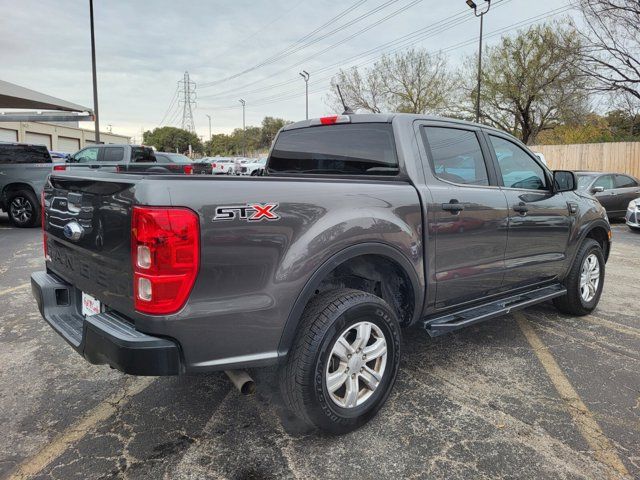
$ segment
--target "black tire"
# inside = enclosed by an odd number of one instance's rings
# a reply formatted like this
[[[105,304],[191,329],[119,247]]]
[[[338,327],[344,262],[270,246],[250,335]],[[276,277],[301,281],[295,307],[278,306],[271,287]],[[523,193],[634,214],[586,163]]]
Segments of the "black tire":
[[[576,316],[582,316],[591,313],[596,307],[599,301],[602,291],[604,283],[605,267],[605,261],[601,246],[594,239],[585,239],[578,251],[571,269],[564,282],[567,292],[564,296],[554,299],[553,303],[558,310],[564,313]],[[586,258],[591,254],[595,255],[599,264],[599,280],[595,295],[590,301],[585,301],[581,294],[580,281],[581,271]]]
[[[396,379],[400,361],[401,332],[396,315],[386,302],[378,297],[362,291],[349,289],[337,289],[319,295],[310,301],[302,316],[299,330],[286,362],[280,372],[280,389],[285,404],[291,412],[309,426],[334,434],[342,434],[355,430],[373,418],[388,398]],[[386,364],[379,384],[360,405],[346,408],[340,406],[330,397],[325,378],[333,346],[349,327],[365,320],[378,328],[386,340]]]
[[[7,207],[8,214],[11,221],[16,227],[23,228],[29,228],[41,225],[41,218],[40,205],[34,193],[30,190],[19,190],[9,194],[8,198]]]

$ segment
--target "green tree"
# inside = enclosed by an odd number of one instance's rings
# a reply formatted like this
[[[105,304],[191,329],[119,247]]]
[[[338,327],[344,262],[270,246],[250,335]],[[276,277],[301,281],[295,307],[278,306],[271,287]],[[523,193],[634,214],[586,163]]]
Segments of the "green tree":
[[[526,143],[533,142],[539,133],[571,120],[575,122],[589,112],[586,86],[587,80],[582,74],[581,45],[573,29],[558,23],[535,25],[520,31],[512,37],[505,37],[498,45],[486,48],[483,59],[481,98],[481,120],[512,133]],[[469,80],[464,90],[466,110],[472,116],[476,94],[477,57],[470,59],[460,76]]]
[[[174,152],[177,150],[181,153],[188,152],[190,144],[194,152],[203,152],[203,146],[197,135],[188,131],[178,128],[166,126],[154,129],[153,131],[146,131],[143,135],[143,144],[155,147],[159,151],[165,151]]]
[[[261,134],[259,146],[262,149],[269,149],[272,141],[279,130],[284,126],[292,122],[279,118],[276,118],[268,116],[262,120]]]

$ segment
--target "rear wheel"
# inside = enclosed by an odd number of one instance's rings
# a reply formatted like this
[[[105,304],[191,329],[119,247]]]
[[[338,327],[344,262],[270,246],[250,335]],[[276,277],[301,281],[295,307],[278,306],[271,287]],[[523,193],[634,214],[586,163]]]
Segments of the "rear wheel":
[[[605,263],[601,246],[594,239],[586,239],[581,246],[577,254],[572,267],[565,281],[565,285],[567,289],[567,294],[554,300],[554,305],[562,312],[576,316],[587,315],[595,309],[599,301],[604,283]]]
[[[290,410],[308,425],[335,434],[346,433],[360,427],[376,414],[388,398],[397,375],[400,357],[400,328],[395,314],[386,302],[378,297],[362,291],[347,289],[338,289],[319,295],[310,302],[303,315],[299,333],[280,375],[280,384],[283,399]]]
[[[10,194],[8,200],[8,212],[10,219],[15,226],[22,228],[34,227],[40,223],[40,206],[34,193],[29,190],[20,190]]]

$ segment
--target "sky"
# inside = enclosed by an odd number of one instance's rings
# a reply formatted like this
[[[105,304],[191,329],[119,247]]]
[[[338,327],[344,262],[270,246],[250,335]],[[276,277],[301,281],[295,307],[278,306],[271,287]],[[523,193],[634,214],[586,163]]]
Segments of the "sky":
[[[309,117],[333,113],[326,101],[331,76],[341,68],[370,66],[381,54],[416,46],[432,52],[444,51],[453,67],[477,51],[479,21],[463,0],[311,0],[208,0],[175,1],[167,0],[94,0],[94,7],[100,128],[140,139],[140,131],[168,125],[181,127],[182,107],[176,96],[179,81],[187,70],[195,86],[196,103],[193,113],[197,135],[209,138],[207,114],[211,116],[212,133],[227,133],[242,126],[242,109],[238,99],[246,99],[246,125],[259,125],[265,115],[295,121],[305,118],[305,84],[298,72],[309,71]],[[0,0],[0,39],[1,79],[92,108],[89,0]],[[484,20],[485,44],[496,43],[502,34],[515,32],[518,26],[574,15],[567,0],[494,0]],[[486,5],[485,0],[476,0],[480,9]]]

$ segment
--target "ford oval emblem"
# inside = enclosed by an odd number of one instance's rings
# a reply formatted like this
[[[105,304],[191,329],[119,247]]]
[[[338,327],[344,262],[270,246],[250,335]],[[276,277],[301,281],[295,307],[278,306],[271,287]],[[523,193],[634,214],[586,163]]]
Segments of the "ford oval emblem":
[[[63,233],[66,238],[73,241],[78,241],[82,237],[84,233],[84,229],[79,223],[75,221],[71,221],[64,226]]]

